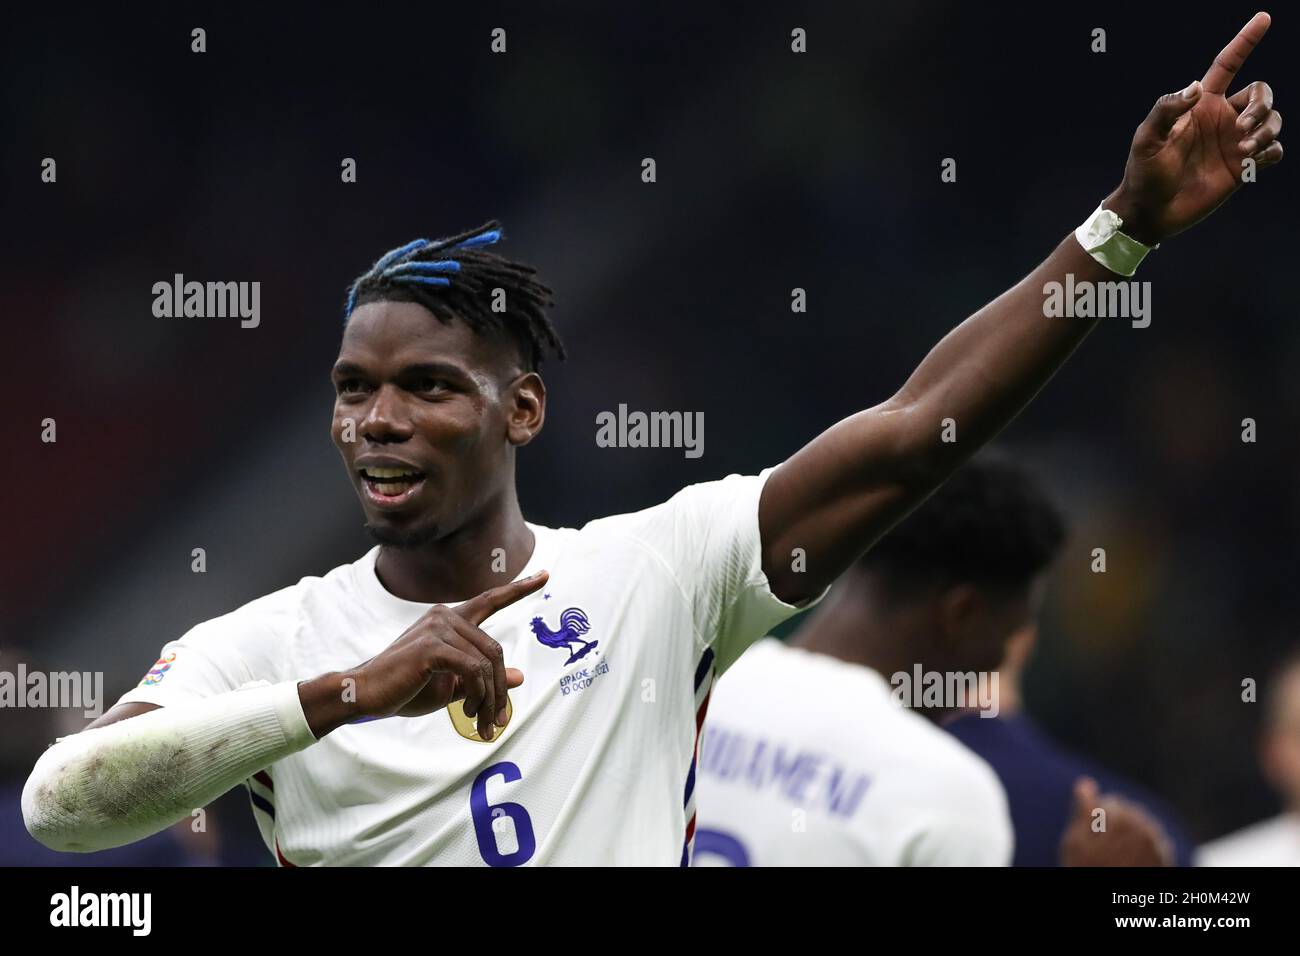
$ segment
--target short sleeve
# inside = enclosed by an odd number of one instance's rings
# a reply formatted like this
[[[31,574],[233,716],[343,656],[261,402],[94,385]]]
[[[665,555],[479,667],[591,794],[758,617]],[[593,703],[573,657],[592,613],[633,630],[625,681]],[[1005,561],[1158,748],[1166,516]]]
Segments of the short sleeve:
[[[235,690],[252,683],[263,681],[274,683],[284,679],[277,666],[278,637],[288,616],[284,607],[286,592],[277,592],[230,613],[198,624],[179,638],[164,645],[156,662],[149,668],[135,688],[122,695],[118,703],[147,703],[162,706],[171,706]]]
[[[719,675],[754,642],[767,635],[773,626],[817,602],[821,596],[798,606],[785,603],[773,594],[762,568],[762,551],[758,515],[760,494],[773,468],[752,476],[732,475],[720,480],[688,486],[661,505],[625,517],[632,534],[665,562],[691,607],[699,642],[713,649]]]
[[[1010,866],[1014,850],[1014,831],[1004,790],[990,768],[977,766],[935,777],[923,800],[930,803],[929,808],[914,807],[919,816],[916,839],[908,841],[904,866],[970,866],[1001,867]]]
[[[915,866],[959,866],[1004,867],[1011,865],[1014,847],[1014,836],[1008,820],[992,815],[983,820],[970,816],[952,816],[933,820],[913,846],[908,865]]]

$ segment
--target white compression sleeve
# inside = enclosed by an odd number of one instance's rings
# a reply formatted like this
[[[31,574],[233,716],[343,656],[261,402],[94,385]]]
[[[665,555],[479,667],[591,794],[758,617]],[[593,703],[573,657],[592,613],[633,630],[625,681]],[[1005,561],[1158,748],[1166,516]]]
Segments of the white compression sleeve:
[[[37,762],[24,788],[20,805],[28,831],[50,849],[68,852],[90,852],[132,843],[184,819],[259,770],[316,742],[302,709],[295,680],[273,685],[264,682],[183,705],[165,707],[103,727],[60,738]]]

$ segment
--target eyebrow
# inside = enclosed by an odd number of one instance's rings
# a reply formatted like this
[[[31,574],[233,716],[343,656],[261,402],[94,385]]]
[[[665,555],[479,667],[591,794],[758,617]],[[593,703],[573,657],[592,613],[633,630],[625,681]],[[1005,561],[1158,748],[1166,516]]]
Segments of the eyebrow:
[[[399,379],[425,375],[452,377],[463,379],[469,378],[468,373],[458,365],[440,362],[420,362],[403,366],[396,375]],[[331,378],[335,379],[346,376],[367,377],[368,373],[364,367],[354,362],[340,361],[332,369]]]
[[[331,379],[346,376],[359,376],[365,373],[360,366],[350,362],[339,362],[331,369]]]

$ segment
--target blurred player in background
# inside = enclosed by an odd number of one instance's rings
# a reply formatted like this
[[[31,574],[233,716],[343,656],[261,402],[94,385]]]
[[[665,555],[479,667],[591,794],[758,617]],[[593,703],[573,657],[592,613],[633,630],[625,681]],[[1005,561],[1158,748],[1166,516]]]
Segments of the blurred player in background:
[[[758,643],[719,682],[702,746],[697,861],[755,865],[1006,865],[1030,865],[1163,865],[1172,856],[1163,827],[1110,776],[1100,794],[1095,769],[1055,747],[1019,713],[1019,673],[1043,602],[1048,568],[1062,546],[1066,528],[1060,514],[1029,474],[1009,461],[987,457],[967,464],[851,569],[787,647],[774,639]],[[961,675],[962,699],[917,699],[910,690],[918,674]],[[965,747],[938,725],[968,730],[958,735],[982,747]],[[1106,810],[1106,830],[1093,829],[1094,811]]]
[[[1281,814],[1205,844],[1199,850],[1196,861],[1200,866],[1300,866],[1300,655],[1284,665],[1264,687],[1262,695],[1265,706],[1265,725],[1260,746],[1260,763],[1265,776],[1281,797],[1284,809]]]
[[[1177,816],[1162,800],[1138,785],[1059,745],[1022,708],[1023,675],[1038,638],[1037,624],[1030,620],[1010,638],[999,670],[997,716],[991,720],[975,713],[956,714],[944,727],[994,768],[1006,790],[1016,834],[1015,866],[1089,865],[1079,861],[1108,850],[1106,842],[1126,844],[1113,848],[1119,859],[1108,859],[1109,865],[1167,865],[1190,865],[1193,846]],[[1110,837],[1087,844],[1071,838],[1067,858],[1062,860],[1062,832],[1068,828],[1078,836],[1092,836],[1090,808],[1106,807]],[[1116,835],[1120,818],[1125,819],[1123,842]]]
[[[417,239],[384,255],[349,289],[341,349],[332,373],[336,396],[332,434],[378,546],[354,562],[252,602],[169,643],[143,681],[85,731],[59,741],[39,759],[22,794],[28,831],[53,849],[91,851],[133,842],[176,822],[236,785],[245,784],[267,844],[281,864],[687,864],[695,831],[695,756],[712,680],[771,627],[810,602],[1025,406],[1096,325],[1096,318],[1046,318],[1045,289],[1127,276],[1149,248],[1202,220],[1241,186],[1242,160],[1266,166],[1282,158],[1271,89],[1259,82],[1227,95],[1235,73],[1269,25],[1262,13],[1242,29],[1199,82],[1160,98],[1137,129],[1120,186],[1029,275],[942,338],[893,397],[835,424],[773,470],[688,487],[657,507],[568,529],[543,528],[523,519],[516,486],[516,453],[542,431],[547,403],[540,360],[564,353],[549,317],[550,291],[529,268],[484,249],[502,238],[495,223],[440,240]],[[756,415],[771,396],[756,388]]]
[[[967,464],[848,571],[787,646],[771,638],[756,645],[718,683],[701,752],[699,864],[719,857],[735,865],[1009,865],[1014,837],[1003,788],[988,765],[938,726],[939,720],[967,700],[940,702],[928,709],[905,709],[917,665],[924,674],[982,673],[985,681],[1001,660],[1009,637],[1032,622],[1042,600],[1044,575],[1063,540],[1063,526],[1055,510],[1026,475],[1010,463],[977,460]]]

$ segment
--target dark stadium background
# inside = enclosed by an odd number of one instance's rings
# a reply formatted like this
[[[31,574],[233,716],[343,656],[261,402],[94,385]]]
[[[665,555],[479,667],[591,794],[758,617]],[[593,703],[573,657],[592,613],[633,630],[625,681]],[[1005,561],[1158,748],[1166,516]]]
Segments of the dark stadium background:
[[[530,520],[565,525],[661,501],[684,484],[775,464],[839,417],[886,398],[945,330],[1026,273],[1118,183],[1131,134],[1157,96],[1195,80],[1256,7],[1117,4],[1014,9],[976,3],[697,7],[464,5],[153,8],[11,11],[1,32],[5,383],[0,666],[104,672],[108,704],[137,681],[167,639],[255,597],[353,559],[368,547],[358,507],[327,436],[343,288],[382,251],[416,236],[447,234],[497,216],[507,227],[506,253],[537,264],[554,289],[571,361],[546,369],[551,401],[545,434],[521,456],[521,497]],[[1260,706],[1240,702],[1242,679],[1260,679],[1297,643],[1298,407],[1296,154],[1199,227],[1152,255],[1136,278],[1154,283],[1151,328],[1108,319],[999,444],[1039,469],[1071,516],[1074,543],[1058,571],[1027,693],[1029,708],[1066,743],[1162,794],[1203,840],[1278,811],[1254,763]],[[78,711],[0,710],[0,853],[6,862],[50,862],[17,818],[20,784],[47,741],[82,725]],[[178,272],[195,279],[261,281],[262,325],[245,331],[235,319],[154,319],[151,285]],[[597,449],[594,416],[617,407],[705,412],[705,452]],[[1283,7],[1243,75],[1273,84],[1283,114],[1300,94],[1293,63],[1300,17]],[[221,800],[208,838],[179,851],[184,859],[261,860],[242,795]],[[83,862],[167,860],[169,839]],[[1089,550],[1106,547],[1109,573],[1089,573]],[[507,28],[508,54],[490,54],[489,31]],[[792,27],[808,29],[809,53],[789,52]],[[1107,29],[1108,53],[1089,53],[1091,28]],[[58,160],[58,184],[39,182],[43,157]],[[342,158],[358,160],[358,184],[340,183]],[[809,312],[791,314],[790,290],[807,289]],[[207,29],[208,53],[190,53],[192,27]],[[958,160],[958,183],[940,183],[942,158]],[[207,549],[207,574],[190,572],[191,548]],[[57,419],[57,444],[39,441],[43,418]],[[658,161],[658,183],[639,181],[645,156]],[[1239,440],[1245,416],[1258,420],[1258,443]]]

